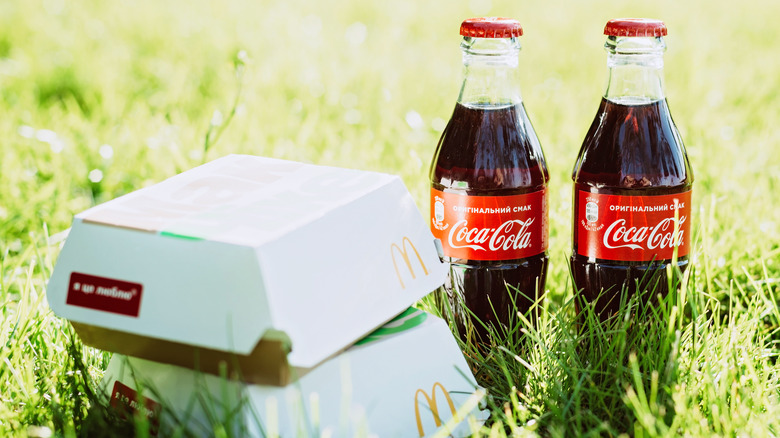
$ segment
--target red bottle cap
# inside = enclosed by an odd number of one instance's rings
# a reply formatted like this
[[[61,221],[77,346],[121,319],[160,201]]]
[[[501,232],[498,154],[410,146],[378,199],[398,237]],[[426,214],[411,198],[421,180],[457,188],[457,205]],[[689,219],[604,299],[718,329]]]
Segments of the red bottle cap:
[[[641,18],[622,18],[609,20],[604,29],[604,34],[609,36],[632,37],[659,37],[667,35],[667,29],[665,24],[660,20]]]
[[[521,24],[515,19],[496,17],[481,17],[479,18],[472,18],[464,20],[460,28],[460,35],[468,37],[487,38],[508,38],[521,36],[523,32]]]

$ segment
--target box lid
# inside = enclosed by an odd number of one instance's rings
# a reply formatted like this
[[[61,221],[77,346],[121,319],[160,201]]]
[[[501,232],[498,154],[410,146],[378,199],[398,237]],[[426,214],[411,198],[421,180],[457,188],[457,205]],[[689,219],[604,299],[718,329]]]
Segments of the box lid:
[[[293,348],[288,359],[292,366],[310,368],[343,349],[443,283],[447,271],[440,260],[431,232],[399,177],[385,174],[313,165],[245,155],[230,155],[77,214],[49,282],[47,294],[54,313],[91,328],[93,337],[100,337],[100,328],[134,335],[242,355],[250,355],[263,337],[283,334]]]

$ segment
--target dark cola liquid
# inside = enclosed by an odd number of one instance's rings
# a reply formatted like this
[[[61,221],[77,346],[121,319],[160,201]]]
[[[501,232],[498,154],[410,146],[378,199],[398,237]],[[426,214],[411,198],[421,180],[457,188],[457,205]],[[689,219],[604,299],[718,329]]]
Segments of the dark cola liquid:
[[[575,226],[577,222],[576,215],[579,210],[577,193],[581,190],[599,194],[647,196],[681,193],[690,190],[693,182],[693,174],[682,141],[670,115],[666,100],[640,104],[624,104],[602,99],[598,112],[586,136],[573,171]],[[603,260],[578,255],[577,240],[573,239],[571,266],[575,287],[585,301],[592,302],[601,295],[594,307],[603,317],[616,312],[620,304],[620,295],[623,288],[630,294],[639,290],[664,295],[668,293],[667,267],[672,260],[656,260],[648,262]],[[681,256],[677,264],[683,271],[688,265],[688,256]]]
[[[472,196],[499,196],[531,193],[545,188],[549,177],[541,146],[522,104],[501,106],[464,105],[459,103],[441,137],[431,167],[432,187],[437,190],[462,193]],[[526,313],[538,294],[544,291],[548,260],[545,252],[522,259],[493,261],[485,261],[445,258],[451,264],[450,275],[443,288],[455,313],[456,324],[463,337],[469,313],[461,307],[462,303],[484,323],[512,326],[515,310]],[[475,327],[479,339],[487,341],[486,331],[476,322]],[[514,293],[507,285],[517,289],[522,293]]]

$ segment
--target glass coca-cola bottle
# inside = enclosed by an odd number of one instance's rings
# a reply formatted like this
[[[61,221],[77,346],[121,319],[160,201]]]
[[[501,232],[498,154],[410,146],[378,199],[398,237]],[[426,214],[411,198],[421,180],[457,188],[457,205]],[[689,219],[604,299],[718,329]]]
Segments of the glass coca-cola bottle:
[[[609,81],[598,111],[581,147],[572,175],[574,181],[572,274],[579,305],[595,301],[595,308],[603,318],[617,311],[622,290],[631,295],[638,291],[651,294],[646,298],[668,293],[667,266],[673,262],[676,253],[677,266],[682,270],[686,269],[691,248],[691,194],[693,175],[681,138],[669,112],[663,86],[663,55],[667,30],[663,22],[649,19],[616,19],[608,22],[605,28]]]
[[[510,326],[517,311],[525,312],[544,290],[548,259],[547,185],[549,178],[541,145],[527,115],[520,93],[518,59],[522,27],[516,20],[503,18],[476,18],[463,21],[460,30],[463,39],[461,46],[465,75],[455,109],[439,141],[431,166],[431,230],[441,242],[445,258],[450,264],[450,276],[443,287],[453,310],[457,328],[465,340],[470,315],[463,304],[484,323]],[[476,321],[476,340],[481,343],[487,342],[486,330]]]

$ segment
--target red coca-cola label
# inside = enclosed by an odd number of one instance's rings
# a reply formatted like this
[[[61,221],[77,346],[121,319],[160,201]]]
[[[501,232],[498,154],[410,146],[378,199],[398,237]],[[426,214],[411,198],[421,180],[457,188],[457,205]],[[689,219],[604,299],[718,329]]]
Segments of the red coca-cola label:
[[[678,257],[686,256],[690,253],[691,203],[691,191],[669,195],[647,196],[633,196],[598,194],[580,190],[577,194],[578,199],[574,235],[578,254],[599,259],[622,261],[646,261],[671,259],[676,247]]]
[[[143,287],[140,283],[136,283],[74,272],[71,274],[66,301],[67,304],[135,317],[139,315]]]
[[[162,406],[155,401],[147,397],[141,396],[133,389],[117,380],[112,389],[110,404],[122,418],[132,421],[134,415],[139,414],[145,416],[150,426],[150,436],[157,436],[159,430],[160,420],[160,414],[162,410]]]
[[[477,260],[509,260],[525,258],[544,252],[548,247],[547,194],[546,189],[527,194],[504,196],[471,196],[431,189],[431,229],[435,237],[441,241],[445,256],[458,259]]]

